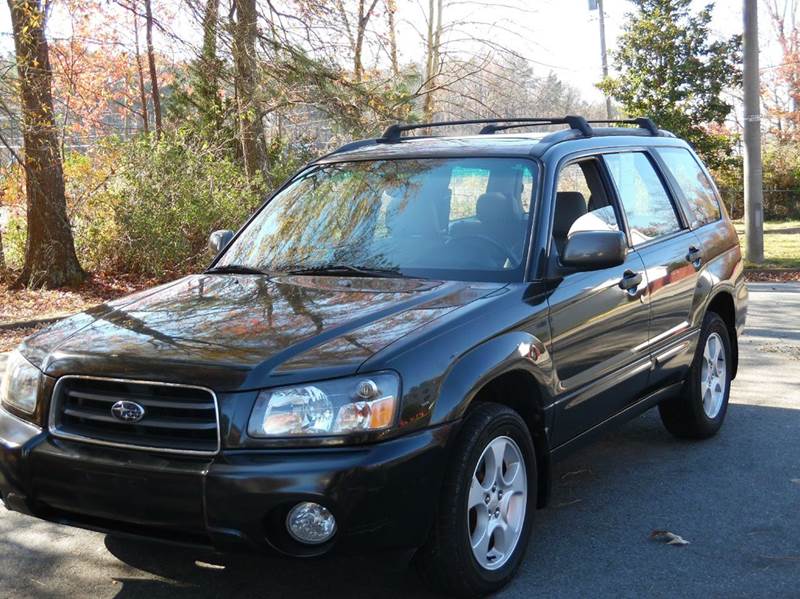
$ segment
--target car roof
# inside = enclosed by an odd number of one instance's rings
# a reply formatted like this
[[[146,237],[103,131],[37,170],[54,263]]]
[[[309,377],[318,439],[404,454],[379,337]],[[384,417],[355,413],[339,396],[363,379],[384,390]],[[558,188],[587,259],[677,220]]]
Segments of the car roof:
[[[632,147],[669,146],[687,147],[686,143],[667,131],[660,131],[657,136],[643,130],[625,127],[592,128],[592,136],[587,136],[574,129],[565,129],[540,133],[510,133],[461,136],[425,136],[403,137],[389,141],[382,138],[361,140],[350,143],[317,160],[316,164],[351,161],[409,158],[508,157],[541,158],[551,148],[558,146],[560,155],[573,150],[578,151],[595,148],[600,149]]]

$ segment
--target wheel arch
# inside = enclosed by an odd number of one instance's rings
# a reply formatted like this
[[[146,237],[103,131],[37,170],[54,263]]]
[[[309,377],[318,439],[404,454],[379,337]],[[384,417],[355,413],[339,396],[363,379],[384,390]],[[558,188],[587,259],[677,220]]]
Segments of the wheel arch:
[[[486,383],[475,395],[467,411],[483,403],[496,403],[510,408],[519,414],[526,424],[534,445],[537,470],[537,507],[542,508],[547,505],[551,492],[551,460],[545,409],[541,390],[535,378],[527,370],[516,369],[505,372]]]
[[[514,331],[494,338],[474,348],[459,359],[451,368],[440,387],[440,393],[433,410],[432,422],[447,421],[464,417],[476,405],[487,402],[502,404],[516,411],[525,422],[533,440],[539,476],[537,483],[537,505],[544,508],[550,496],[551,457],[548,437],[552,412],[549,408],[552,402],[548,387],[552,380],[552,362],[544,344],[536,337],[526,332]]]
[[[732,292],[728,290],[724,289],[714,294],[710,299],[707,305],[706,313],[713,312],[719,316],[725,323],[730,338],[733,367],[732,372],[732,378],[735,378],[738,370],[738,359],[739,355],[736,325],[736,308]]]

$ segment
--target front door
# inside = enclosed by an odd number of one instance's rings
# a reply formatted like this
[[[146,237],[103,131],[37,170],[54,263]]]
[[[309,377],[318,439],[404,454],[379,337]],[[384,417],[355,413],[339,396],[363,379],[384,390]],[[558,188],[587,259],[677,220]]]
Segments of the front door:
[[[607,269],[569,274],[562,279],[549,298],[553,357],[556,374],[557,407],[553,441],[556,447],[623,410],[646,389],[651,362],[648,352],[649,301],[644,263],[636,250],[630,250],[623,265]],[[554,200],[551,252],[561,252],[571,233],[580,230],[623,230],[621,212],[610,190],[610,181],[600,158],[593,157],[568,164],[560,173]]]

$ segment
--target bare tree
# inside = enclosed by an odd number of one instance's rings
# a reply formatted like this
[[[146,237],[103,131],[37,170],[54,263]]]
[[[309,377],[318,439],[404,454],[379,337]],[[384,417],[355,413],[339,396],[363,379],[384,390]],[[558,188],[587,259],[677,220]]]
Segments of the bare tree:
[[[443,0],[429,0],[429,7],[427,18],[426,59],[425,80],[423,86],[425,93],[423,104],[424,120],[429,122],[433,120],[434,108],[434,96],[437,86],[437,76],[441,68],[440,61],[440,48],[442,29]]]
[[[156,66],[152,35],[153,25],[153,17],[152,13],[151,0],[144,0],[145,6],[146,32],[148,62],[151,84],[151,93],[153,101],[153,110],[155,119],[156,137],[160,137],[162,130],[162,118],[160,98]]]
[[[353,20],[355,24],[351,24],[351,18],[343,0],[336,0],[336,8],[350,44],[353,58],[353,77],[356,82],[361,82],[364,74],[363,57],[364,46],[368,24],[379,0],[356,0],[356,13]]]
[[[765,4],[780,46],[782,54],[781,64],[765,73],[762,95],[762,100],[766,105],[767,113],[774,123],[773,132],[779,139],[796,138],[800,133],[800,28],[797,21],[798,0],[767,0]]]
[[[2,236],[2,232],[0,229],[0,275],[5,271],[6,267],[3,245]]]
[[[144,133],[149,133],[148,104],[144,80],[144,74],[141,56],[139,38],[139,27],[138,25],[139,17],[133,5],[131,12],[133,18],[135,45],[135,58],[137,67],[139,91],[141,106],[141,116],[143,124]]]
[[[378,0],[372,0],[367,8],[366,4],[366,0],[358,0],[358,15],[355,44],[354,49],[354,76],[356,81],[360,82],[363,76],[363,60],[362,55],[367,26]]]
[[[399,69],[397,45],[396,34],[396,27],[395,16],[397,9],[396,0],[386,0],[386,9],[390,51],[390,60],[392,69],[392,73],[395,77],[399,76]]]
[[[45,29],[45,11],[40,0],[8,0],[14,37],[21,103],[25,177],[28,226],[24,267],[17,283],[22,285],[53,288],[78,283],[85,278],[76,256],[70,224],[67,217],[64,182],[51,90],[52,78]]]

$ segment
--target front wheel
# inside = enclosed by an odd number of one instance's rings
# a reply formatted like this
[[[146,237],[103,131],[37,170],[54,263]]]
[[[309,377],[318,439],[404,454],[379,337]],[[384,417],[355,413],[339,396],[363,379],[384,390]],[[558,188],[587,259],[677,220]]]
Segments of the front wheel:
[[[468,415],[453,449],[453,461],[445,479],[436,522],[428,541],[414,559],[423,578],[440,590],[463,597],[482,597],[497,590],[509,582],[521,563],[527,544],[536,503],[537,476],[534,446],[525,423],[516,412],[502,405],[487,403],[478,406]]]
[[[678,437],[699,439],[710,437],[717,433],[722,425],[727,409],[730,390],[732,369],[731,354],[731,342],[726,324],[716,313],[710,312],[705,316],[695,357],[684,385],[682,395],[665,401],[659,405],[660,416],[667,430]]]

